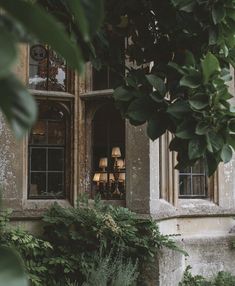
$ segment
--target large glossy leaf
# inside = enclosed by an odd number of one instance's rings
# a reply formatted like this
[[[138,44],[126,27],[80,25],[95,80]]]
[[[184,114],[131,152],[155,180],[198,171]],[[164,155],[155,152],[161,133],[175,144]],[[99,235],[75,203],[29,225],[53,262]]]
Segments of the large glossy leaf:
[[[13,76],[15,75],[11,75],[6,78],[2,78],[0,81],[0,96],[1,98],[0,103],[0,107],[4,114],[5,114],[6,118],[15,134],[18,138],[22,137],[33,124],[35,122],[37,115],[37,109],[35,101],[24,86]]]
[[[190,139],[188,151],[188,155],[190,159],[191,160],[199,158],[203,156],[206,150],[206,142],[204,138],[202,137],[198,137],[191,140]]]
[[[167,113],[171,114],[173,117],[178,118],[182,118],[188,113],[191,111],[189,105],[186,101],[182,101],[180,100],[171,104],[167,109]]]
[[[97,31],[100,27],[103,21],[104,15],[104,1],[102,0],[81,0],[81,2],[83,6],[84,11],[88,24],[89,34],[91,38]],[[72,1],[76,1],[78,0],[74,0]]]
[[[188,75],[184,76],[180,81],[180,85],[183,86],[188,87],[194,89],[194,88],[198,88],[201,84],[201,82],[199,78],[197,77],[192,76]]]
[[[221,152],[221,158],[225,164],[226,163],[227,163],[231,160],[233,152],[232,151],[231,147],[228,145],[224,145]]]
[[[202,61],[201,63],[203,75],[204,82],[207,83],[212,75],[219,71],[220,71],[220,65],[218,59],[210,52],[208,52],[205,57]]]
[[[208,106],[209,104],[209,99],[208,95],[202,93],[198,93],[196,94],[192,97],[189,100],[190,106],[191,106],[195,109],[200,110]]]
[[[144,98],[140,98],[131,102],[129,106],[127,111],[128,117],[132,119],[133,120],[139,121],[141,122],[147,120],[152,117],[152,115],[154,111],[154,107],[151,101]]]
[[[7,30],[0,26],[0,72],[0,78],[7,75],[11,70],[12,67],[15,62],[17,57],[17,53],[13,36]]]
[[[165,84],[163,80],[160,78],[152,74],[148,75],[146,75],[146,77],[149,83],[163,96],[165,96],[166,90]]]
[[[0,247],[0,286],[27,286],[29,285],[27,279],[21,260],[17,253],[11,249],[6,247]]]
[[[131,88],[126,88],[121,86],[121,87],[116,88],[114,91],[113,97],[114,95],[115,100],[120,101],[128,102],[129,101],[135,97],[135,93],[134,90],[130,89]]]
[[[160,137],[160,136],[166,132],[167,127],[167,123],[166,118],[165,118],[162,116],[158,116],[158,117],[151,119],[148,122],[147,129],[147,133],[149,137],[153,140],[155,140]]]
[[[69,37],[66,33],[64,28],[61,24],[57,22],[55,18],[48,14],[41,8],[35,4],[21,0],[13,1],[15,0],[0,0],[0,6],[21,23],[25,27],[26,31],[30,32],[35,36],[41,41],[47,43],[56,51],[63,57],[64,57],[70,66],[77,69],[81,72],[83,69],[83,60],[82,55],[80,49]]]
[[[89,25],[88,20],[86,17],[82,3],[80,0],[68,0],[68,4],[72,13],[74,16],[75,22],[80,30],[83,36],[85,41],[89,41],[90,40]],[[94,3],[96,2],[95,0]]]

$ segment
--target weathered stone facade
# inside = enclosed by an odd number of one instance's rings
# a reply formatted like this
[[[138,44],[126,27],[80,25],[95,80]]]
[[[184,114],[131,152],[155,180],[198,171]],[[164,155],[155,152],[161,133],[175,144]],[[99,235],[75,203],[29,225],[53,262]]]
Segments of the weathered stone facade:
[[[210,276],[221,270],[229,271],[235,274],[235,252],[230,248],[231,241],[235,236],[234,226],[235,208],[235,158],[225,166],[221,165],[218,172],[214,191],[216,195],[212,199],[174,199],[172,204],[160,197],[160,184],[159,184],[161,168],[159,164],[159,141],[152,142],[146,137],[145,126],[133,127],[126,123],[126,161],[127,183],[126,206],[144,216],[151,215],[159,222],[160,230],[166,234],[177,234],[176,238],[179,244],[188,252],[189,256],[185,257],[179,253],[164,249],[153,264],[146,285],[177,286],[187,265],[191,265],[194,274],[202,274],[206,276]],[[44,210],[55,200],[27,200],[27,138],[16,142],[2,115],[0,120],[0,183],[3,195],[4,207],[11,207],[14,211],[12,220],[14,224],[20,223],[26,228],[34,232],[40,231],[40,219]],[[89,185],[89,136],[91,120],[87,114],[86,108],[88,100],[96,96],[92,93],[85,93],[89,86],[89,68],[86,76],[79,79],[75,77],[74,88],[75,92],[74,97],[74,161],[73,194],[70,200],[60,200],[59,203],[63,205],[73,205],[79,193],[85,191]],[[25,84],[28,77],[28,47],[22,46],[20,50],[20,61],[15,71]],[[102,98],[110,97],[110,92],[102,93]]]

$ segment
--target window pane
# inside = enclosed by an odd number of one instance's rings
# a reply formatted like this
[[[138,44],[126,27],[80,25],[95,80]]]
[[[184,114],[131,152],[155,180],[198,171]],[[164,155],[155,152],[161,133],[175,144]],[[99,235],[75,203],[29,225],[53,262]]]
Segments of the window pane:
[[[63,171],[64,169],[64,150],[62,149],[48,149],[48,170],[51,171]]]
[[[193,173],[204,174],[205,172],[205,164],[203,160],[200,160],[196,162],[192,169],[193,169]]]
[[[61,121],[57,122],[49,121],[48,124],[48,144],[57,145],[64,145],[65,143],[65,126],[63,122]]]
[[[32,196],[37,196],[41,195],[46,192],[46,173],[38,172],[36,173],[31,173],[30,175],[31,179],[29,189],[29,195]]]
[[[203,176],[193,176],[192,178],[192,182],[193,194],[196,195],[202,196],[206,195],[206,190],[205,177]]]
[[[32,130],[30,136],[29,143],[32,144],[36,144],[40,145],[42,144],[46,144],[47,140],[47,135],[46,137],[47,130],[46,121],[39,120],[35,125]]]
[[[180,175],[179,185],[180,195],[190,195],[191,193],[191,180],[190,176],[186,175]]]
[[[206,197],[207,195],[207,182],[205,168],[205,164],[204,160],[201,160],[197,162],[196,163],[193,167],[189,167],[183,170],[180,170],[179,177],[179,196],[192,197]]]
[[[44,147],[43,149],[37,148],[32,148],[31,151],[31,171],[46,171],[46,150]]]
[[[48,173],[48,195],[63,196],[64,194],[63,189],[64,191],[64,184],[63,180],[64,174],[62,173]]]
[[[30,46],[29,70],[29,88],[33,89],[42,90],[66,91],[67,73],[67,66],[64,60],[46,45],[39,44]]]
[[[57,54],[52,50],[49,50],[49,69],[48,74],[49,72],[48,81],[48,90],[61,91],[65,91],[66,89],[66,65],[64,60]]]
[[[92,129],[93,137],[93,176],[92,180],[93,184],[93,194],[99,193],[103,199],[125,199],[125,167],[124,163],[125,155],[125,120],[123,120],[119,112],[115,108],[114,104],[110,102],[100,107],[95,114],[93,121],[93,131]],[[116,150],[112,152],[113,148]]]

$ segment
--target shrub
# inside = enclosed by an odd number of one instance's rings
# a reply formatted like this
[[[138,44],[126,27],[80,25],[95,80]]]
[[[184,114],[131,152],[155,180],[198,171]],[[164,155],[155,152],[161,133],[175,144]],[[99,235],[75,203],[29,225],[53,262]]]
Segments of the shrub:
[[[19,228],[13,229],[6,226],[9,218],[9,213],[3,214],[0,218],[1,235],[0,240],[1,245],[13,246],[21,255],[24,261],[26,272],[27,270],[32,286],[75,286],[85,283],[88,285],[100,285],[94,282],[102,278],[103,285],[120,286],[133,286],[137,277],[137,272],[143,262],[151,261],[159,249],[164,246],[174,249],[179,250],[173,240],[168,237],[161,234],[155,222],[150,219],[141,219],[134,213],[122,207],[113,207],[109,205],[105,205],[97,199],[93,205],[89,205],[88,200],[80,199],[76,207],[63,208],[55,204],[47,211],[43,219],[44,225],[43,239],[40,239]],[[107,282],[105,285],[105,276]],[[136,263],[138,260],[138,268]]]
[[[123,207],[115,207],[103,204],[100,200],[95,200],[94,205],[89,205],[88,200],[80,200],[75,208],[63,208],[55,203],[44,216],[44,237],[54,246],[54,253],[58,256],[54,258],[53,263],[55,267],[56,277],[62,274],[68,279],[82,281],[93,265],[94,253],[102,249],[104,255],[108,255],[112,251],[114,252],[121,249],[123,254],[123,258],[131,258],[134,264],[137,259],[141,265],[143,261],[150,261],[161,247],[164,246],[174,249],[178,249],[174,241],[167,236],[161,235],[155,221],[148,219],[141,219],[134,213]]]
[[[204,277],[199,275],[193,276],[190,271],[191,267],[189,266],[188,266],[185,271],[184,274],[183,279],[179,284],[179,286],[234,286],[235,284],[235,276],[227,272],[222,271],[217,273],[216,277],[210,280],[205,279]]]

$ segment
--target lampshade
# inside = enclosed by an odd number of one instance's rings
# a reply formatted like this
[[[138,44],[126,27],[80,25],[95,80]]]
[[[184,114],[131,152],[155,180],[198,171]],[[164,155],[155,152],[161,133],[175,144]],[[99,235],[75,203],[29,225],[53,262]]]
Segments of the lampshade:
[[[100,173],[95,173],[93,178],[93,182],[99,182],[100,180]]]
[[[123,168],[122,166],[123,170],[126,166],[125,165],[125,158],[123,161]]]
[[[114,181],[114,175],[111,173],[109,176],[109,180],[112,181]]]
[[[119,181],[122,182],[126,181],[125,180],[125,173],[120,173],[119,177]]]
[[[99,162],[99,168],[101,168],[102,169],[107,167],[108,165],[108,160],[105,156],[104,158],[101,158]]]
[[[102,182],[107,182],[107,173],[100,173],[100,176],[99,181]]]
[[[118,159],[117,162],[117,164],[118,168],[122,169],[124,165],[124,161],[122,159]]]
[[[115,158],[121,157],[121,152],[119,147],[113,147],[112,150],[112,157]]]

